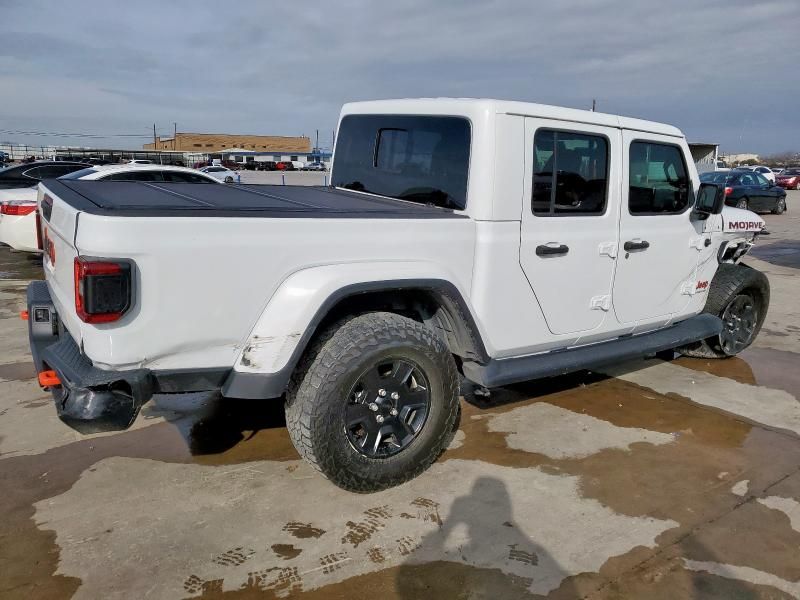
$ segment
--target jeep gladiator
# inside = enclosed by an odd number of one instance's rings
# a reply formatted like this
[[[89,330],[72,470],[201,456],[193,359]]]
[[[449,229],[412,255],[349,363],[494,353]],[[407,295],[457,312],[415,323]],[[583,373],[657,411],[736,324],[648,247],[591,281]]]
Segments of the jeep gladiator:
[[[48,180],[40,184],[38,202],[45,280],[29,284],[27,314],[32,353],[42,386],[51,389],[60,419],[83,433],[128,428],[151,395],[217,389],[225,398],[284,399],[289,434],[301,455],[338,486],[355,491],[374,491],[404,482],[427,468],[450,442],[457,422],[460,379],[489,388],[603,365],[674,349],[687,355],[722,358],[737,354],[755,339],[769,306],[769,285],[764,275],[739,263],[765,225],[755,213],[724,206],[723,190],[699,181],[684,135],[675,127],[631,118],[529,103],[459,99],[420,99],[351,103],[342,108],[329,187],[310,187]]]

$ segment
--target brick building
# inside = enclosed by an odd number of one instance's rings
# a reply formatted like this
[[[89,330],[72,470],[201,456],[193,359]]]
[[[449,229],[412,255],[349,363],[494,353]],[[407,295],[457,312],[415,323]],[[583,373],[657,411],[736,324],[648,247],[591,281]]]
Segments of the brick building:
[[[307,153],[311,152],[311,140],[307,137],[271,136],[216,134],[194,133],[177,133],[175,137],[158,137],[155,142],[143,145],[144,150],[169,150],[183,152],[206,153],[214,153],[231,148],[236,148],[252,152]]]

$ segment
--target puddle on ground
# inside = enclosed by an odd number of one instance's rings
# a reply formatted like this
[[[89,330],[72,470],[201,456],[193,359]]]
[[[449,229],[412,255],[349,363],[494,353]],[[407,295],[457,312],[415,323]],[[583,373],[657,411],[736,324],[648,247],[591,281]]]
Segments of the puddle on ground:
[[[740,480],[750,480],[750,491],[755,494],[800,463],[800,446],[795,438],[758,427],[695,404],[682,397],[660,394],[624,381],[584,372],[495,390],[488,399],[468,395],[462,409],[460,447],[447,451],[439,461],[444,465],[452,459],[478,460],[508,467],[538,467],[548,474],[579,476],[581,496],[594,499],[619,515],[673,520],[681,525],[665,532],[656,540],[663,548],[676,541],[703,520],[730,509],[743,500],[729,490]],[[33,503],[67,492],[84,471],[93,471],[95,463],[107,457],[127,457],[217,466],[261,460],[295,461],[298,457],[286,433],[282,402],[216,399],[177,420],[107,437],[84,440],[37,455],[8,458],[0,461],[0,487],[10,492],[0,497],[0,539],[21,540],[13,544],[0,543],[0,563],[5,564],[0,590],[18,586],[20,593],[69,597],[81,583],[77,578],[54,575],[60,553],[53,532],[38,529],[33,523]],[[492,415],[505,413],[544,403],[622,428],[636,428],[673,436],[674,442],[656,445],[638,441],[625,448],[606,448],[585,457],[557,458],[509,447],[506,433],[490,429]],[[446,597],[455,590],[480,589],[502,598],[530,597],[528,580],[511,577],[497,570],[437,561],[422,565],[401,565],[304,593],[305,598],[358,598],[367,580],[371,598],[377,588],[390,598]],[[774,363],[791,360],[791,354],[752,348],[740,359],[707,362],[714,366],[681,365],[754,384],[777,386],[790,370]],[[592,592],[623,571],[631,569],[653,554],[641,548],[611,560],[599,573],[589,573],[567,580],[552,595],[562,597]],[[757,587],[675,567],[661,577],[683,589],[700,584],[706,590],[761,592]],[[761,557],[721,557],[766,569],[770,560],[785,577],[794,574],[781,548],[763,548]],[[282,596],[293,591],[292,576],[287,575],[285,588],[263,591],[256,576],[247,588],[228,593],[236,598]],[[757,518],[766,525],[757,535],[800,545],[800,539],[780,529],[780,518]],[[202,581],[196,591],[210,597],[222,596],[222,581]],[[712,540],[714,545],[744,545],[735,529]],[[156,398],[163,408],[177,409],[180,397]],[[696,548],[690,548],[693,560],[710,559]],[[658,591],[666,584],[650,581]]]
[[[4,364],[0,364],[0,381],[21,380],[36,378],[36,371],[32,361]]]
[[[684,367],[735,380],[741,383],[783,390],[791,394],[800,401],[800,354],[777,349],[756,347],[751,346],[736,357],[725,359],[703,359],[682,357],[675,360],[674,363]]]
[[[0,280],[37,280],[44,279],[44,273],[42,267],[42,260],[41,255],[32,253],[16,252],[7,247],[0,247]]]
[[[800,269],[800,241],[794,240],[782,240],[782,241],[765,244],[757,243],[748,253],[757,258],[776,265]]]

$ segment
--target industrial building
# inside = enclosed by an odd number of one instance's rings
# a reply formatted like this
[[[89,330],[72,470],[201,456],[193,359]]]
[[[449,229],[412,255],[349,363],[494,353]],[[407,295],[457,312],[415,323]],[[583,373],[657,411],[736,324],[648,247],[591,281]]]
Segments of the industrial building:
[[[193,133],[178,132],[172,137],[156,137],[154,141],[143,146],[143,150],[154,150],[199,153],[218,153],[227,149],[234,148],[252,152],[291,154],[306,154],[311,152],[311,139],[304,136],[275,136]]]

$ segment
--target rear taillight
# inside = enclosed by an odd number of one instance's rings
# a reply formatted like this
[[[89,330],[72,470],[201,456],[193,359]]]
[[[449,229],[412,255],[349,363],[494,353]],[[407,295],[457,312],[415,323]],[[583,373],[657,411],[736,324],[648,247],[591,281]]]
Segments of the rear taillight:
[[[36,203],[18,203],[13,201],[9,201],[0,205],[0,214],[12,216],[24,216],[36,211]]]
[[[731,187],[725,187],[724,192],[725,196],[728,196],[732,194],[733,192],[733,188]]]
[[[37,208],[36,213],[36,226],[37,246],[39,250],[44,250],[44,247],[42,233],[42,228],[41,213]]]
[[[116,321],[127,311],[131,304],[131,266],[130,262],[75,257],[74,264],[75,307],[80,319],[87,323],[106,323]]]

